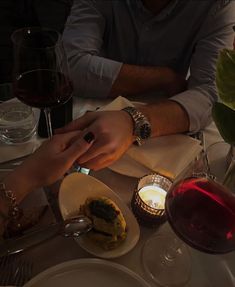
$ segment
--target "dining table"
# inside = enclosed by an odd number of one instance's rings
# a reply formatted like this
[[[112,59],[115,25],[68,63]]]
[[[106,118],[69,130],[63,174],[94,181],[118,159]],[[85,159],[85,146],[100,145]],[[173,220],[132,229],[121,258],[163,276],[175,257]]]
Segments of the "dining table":
[[[185,286],[188,287],[230,287],[235,286],[235,251],[224,255],[213,255],[200,252],[188,246],[192,264],[190,279]],[[17,254],[21,258],[32,261],[33,265],[32,277],[33,277],[51,267],[64,262],[77,259],[88,258],[97,258],[86,251],[72,238],[68,238],[58,235],[48,240],[44,241]],[[140,276],[151,286],[158,286],[149,276],[144,270],[142,254],[144,244],[148,239],[156,234],[167,234],[173,232],[167,222],[166,222],[157,227],[147,227],[140,225],[140,237],[134,248],[127,253],[117,258],[105,259],[110,262],[114,262],[124,266],[131,270]],[[133,193],[138,181],[138,178],[116,172],[108,168],[97,171],[90,171],[89,175],[99,180],[105,184],[119,196],[131,210],[131,200]],[[93,110],[109,102],[109,100],[74,98],[73,111],[73,119],[78,117],[88,110]],[[36,205],[40,202],[48,203],[48,193],[52,192],[55,202],[59,189],[60,184],[59,182],[52,186],[40,189],[30,194],[27,202],[32,205]],[[215,142],[222,141],[214,123],[212,123],[203,131],[205,148]],[[55,218],[57,217],[52,207],[52,213]],[[14,144],[9,148],[14,149]],[[0,174],[1,172],[1,163],[0,165]],[[158,257],[156,253],[156,261]]]

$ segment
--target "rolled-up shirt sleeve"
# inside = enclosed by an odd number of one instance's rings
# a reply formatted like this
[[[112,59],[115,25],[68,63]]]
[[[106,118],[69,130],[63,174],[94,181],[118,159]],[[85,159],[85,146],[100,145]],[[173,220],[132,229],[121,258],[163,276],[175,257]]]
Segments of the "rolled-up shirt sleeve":
[[[230,1],[226,6],[226,1],[220,1],[216,1],[214,6],[212,7],[208,16],[201,28],[196,41],[195,50],[191,61],[190,70],[190,76],[188,82],[188,88],[185,92],[175,95],[170,99],[179,103],[185,109],[188,114],[190,122],[190,133],[194,133],[203,128],[211,121],[211,111],[213,104],[217,99],[217,93],[215,81],[216,63],[220,49],[226,48],[232,48],[234,33],[232,27],[235,23],[235,1]]]
[[[122,66],[122,63],[106,58],[99,56],[102,48],[106,21],[104,16],[98,9],[96,5],[97,1],[87,0],[75,0],[65,27],[63,35],[63,41],[68,59],[70,71],[70,75],[74,88],[74,95],[84,96],[85,97],[107,97],[111,89],[112,85],[116,79]]]

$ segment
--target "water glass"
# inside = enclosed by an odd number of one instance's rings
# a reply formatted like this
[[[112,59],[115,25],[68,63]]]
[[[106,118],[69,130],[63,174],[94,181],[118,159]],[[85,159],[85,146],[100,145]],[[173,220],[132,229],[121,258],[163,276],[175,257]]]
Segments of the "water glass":
[[[0,141],[6,144],[24,143],[30,140],[36,133],[37,124],[37,120],[32,108],[22,103],[15,99],[14,99],[0,103]]]
[[[218,182],[223,183],[225,176],[227,170],[229,166],[232,159],[231,156],[231,145],[225,142],[222,141],[214,143],[207,147],[205,157],[206,155],[206,162],[208,169],[208,173],[214,177]]]

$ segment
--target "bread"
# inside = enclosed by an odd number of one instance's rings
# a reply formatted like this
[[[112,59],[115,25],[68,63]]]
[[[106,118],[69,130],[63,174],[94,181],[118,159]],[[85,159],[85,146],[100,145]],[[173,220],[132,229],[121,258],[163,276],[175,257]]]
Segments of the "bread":
[[[115,248],[121,244],[125,240],[127,232],[126,231],[126,222],[122,213],[118,206],[110,199],[106,197],[90,197],[86,199],[85,204],[81,206],[81,212],[92,220],[94,227],[87,235],[89,239],[96,243],[102,248],[106,250],[110,250]]]

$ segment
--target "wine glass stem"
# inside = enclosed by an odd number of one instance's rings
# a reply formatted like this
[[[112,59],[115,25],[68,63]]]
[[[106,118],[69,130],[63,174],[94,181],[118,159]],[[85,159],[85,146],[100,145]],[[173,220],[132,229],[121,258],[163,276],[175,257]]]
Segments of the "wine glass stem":
[[[177,239],[178,238],[173,238],[172,242],[167,247],[163,252],[160,257],[161,257],[161,261],[163,265],[170,265],[174,264],[175,258],[180,254],[181,250],[182,242]]]
[[[46,121],[47,129],[49,139],[51,139],[53,135],[52,130],[51,117],[51,113],[49,112],[51,112],[50,108],[44,108],[44,112]]]

